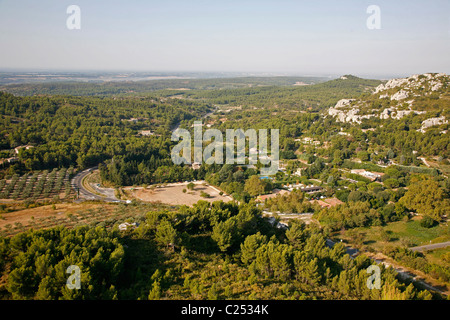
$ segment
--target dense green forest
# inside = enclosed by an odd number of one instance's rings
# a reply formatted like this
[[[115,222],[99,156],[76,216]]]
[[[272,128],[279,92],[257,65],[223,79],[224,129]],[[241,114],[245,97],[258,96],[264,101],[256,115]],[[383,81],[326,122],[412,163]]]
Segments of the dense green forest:
[[[234,105],[245,107],[257,107],[263,112],[274,107],[278,110],[291,110],[294,108],[298,110],[303,110],[316,111],[335,104],[339,100],[348,96],[358,96],[366,92],[371,88],[375,87],[383,82],[376,80],[368,80],[359,78],[352,76],[348,76],[347,80],[337,79],[313,85],[284,87],[276,86],[271,86],[250,88],[198,91],[181,91],[177,94],[182,94],[189,98],[205,98],[217,104]],[[241,115],[245,119],[245,113]]]
[[[232,89],[184,90],[170,94],[154,90],[150,96],[106,97],[46,96],[18,97],[5,93],[0,94],[0,109],[2,125],[1,145],[3,158],[17,156],[18,162],[11,163],[3,162],[1,174],[5,177],[38,170],[75,166],[81,169],[99,165],[102,179],[117,186],[172,182],[201,179],[219,187],[237,200],[248,200],[253,196],[268,193],[274,188],[298,179],[291,174],[298,168],[302,169],[302,179],[318,179],[327,187],[326,195],[334,195],[343,201],[365,201],[384,218],[368,219],[383,223],[392,220],[385,206],[402,198],[404,191],[391,189],[410,186],[411,179],[433,179],[437,185],[439,209],[425,208],[410,200],[403,203],[408,209],[427,213],[437,220],[448,209],[449,183],[439,170],[425,167],[416,155],[438,156],[444,166],[448,160],[448,135],[443,135],[437,130],[429,130],[425,133],[418,132],[420,117],[411,115],[400,119],[385,119],[382,126],[377,126],[378,119],[373,119],[375,129],[369,130],[346,123],[338,123],[331,118],[322,116],[321,112],[344,97],[370,97],[369,91],[382,82],[375,80],[367,80],[347,75],[343,78],[308,86],[267,86]],[[198,171],[186,166],[174,166],[170,158],[170,150],[174,144],[170,139],[171,130],[178,125],[191,130],[192,121],[204,119],[222,132],[229,128],[280,129],[280,157],[288,163],[287,171],[279,172],[270,186],[248,186],[250,177],[257,174],[258,170],[232,165],[203,165]],[[372,183],[366,178],[343,171],[358,168],[382,172],[381,184]],[[216,82],[224,85],[229,79],[216,80],[194,80],[195,85],[208,83],[213,87]],[[317,140],[318,145],[304,144],[304,137]],[[33,147],[20,149],[17,155],[13,148],[25,145]],[[425,109],[426,103],[433,104],[435,99],[421,101]],[[397,217],[401,218],[402,214],[397,207]],[[240,79],[240,84],[250,80]],[[146,86],[140,82],[132,85]],[[269,80],[256,78],[251,81]],[[424,196],[432,197],[432,192]],[[255,192],[259,188],[263,191]]]
[[[145,167],[145,171],[152,172],[160,165],[169,164],[165,160],[170,159],[170,130],[177,124],[188,126],[190,120],[198,119],[212,110],[217,101],[230,95],[237,99],[241,97],[249,103],[253,101],[272,101],[265,96],[273,94],[272,98],[289,107],[292,101],[301,98],[308,105],[316,103],[317,98],[321,105],[330,100],[334,103],[339,99],[349,94],[357,95],[365,90],[365,85],[378,82],[353,81],[348,83],[332,82],[313,86],[291,87],[259,87],[230,90],[201,90],[194,98],[168,99],[163,97],[161,91],[146,97],[107,98],[64,96],[46,96],[18,97],[1,92],[0,98],[2,129],[0,145],[4,157],[13,156],[14,152],[8,150],[23,145],[30,145],[34,147],[20,152],[18,156],[20,161],[9,167],[9,173],[19,172],[23,173],[27,170],[46,169],[75,165],[82,168],[96,165],[108,159],[115,158],[122,171],[131,176]],[[262,127],[280,129],[283,148],[287,151],[293,147],[289,139],[301,130],[280,119],[275,119],[259,123]],[[267,114],[259,115],[242,113],[241,117],[253,119],[249,124],[235,121],[236,125],[241,124],[243,128],[259,122],[260,117],[268,119]],[[317,116],[311,116],[302,126],[317,120]],[[151,136],[139,136],[143,130],[153,132]],[[124,181],[123,176],[115,181]],[[139,184],[139,179],[130,180]],[[142,182],[149,182],[142,178]],[[288,100],[284,102],[281,97]]]
[[[108,158],[128,156],[127,161],[149,160],[156,159],[153,162],[170,158],[170,128],[180,121],[204,114],[210,110],[210,106],[206,103],[175,100],[168,104],[150,98],[134,99],[98,98],[59,96],[61,97],[16,97],[10,94],[0,93],[0,109],[2,125],[2,131],[0,144],[2,149],[10,149],[23,145],[30,145],[34,148],[21,150],[18,156],[20,162],[13,164],[9,172],[42,169],[75,165],[81,168],[97,165]],[[144,137],[138,133],[143,130],[151,131],[154,135]],[[13,154],[4,152],[7,156]]]
[[[319,77],[292,77],[280,76],[278,77],[251,77],[200,79],[191,79],[188,77],[185,79],[166,79],[143,81],[115,81],[98,83],[92,82],[77,82],[71,81],[61,82],[39,83],[12,84],[1,86],[0,90],[4,91],[17,95],[25,96],[46,94],[51,95],[99,96],[118,95],[143,94],[154,91],[163,90],[202,90],[233,89],[247,87],[270,86],[291,86],[297,83],[306,84],[320,83],[327,79]]]

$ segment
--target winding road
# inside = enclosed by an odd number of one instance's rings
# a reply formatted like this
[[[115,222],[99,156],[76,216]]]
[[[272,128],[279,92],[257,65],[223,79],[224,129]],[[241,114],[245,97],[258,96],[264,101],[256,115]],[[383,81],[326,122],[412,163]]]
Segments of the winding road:
[[[88,200],[96,200],[108,202],[126,202],[118,199],[113,195],[109,194],[104,194],[100,188],[95,188],[98,193],[94,193],[84,187],[83,183],[83,179],[89,175],[93,171],[97,169],[97,167],[93,167],[82,171],[76,174],[73,178],[71,182],[72,186],[78,193],[78,198]]]

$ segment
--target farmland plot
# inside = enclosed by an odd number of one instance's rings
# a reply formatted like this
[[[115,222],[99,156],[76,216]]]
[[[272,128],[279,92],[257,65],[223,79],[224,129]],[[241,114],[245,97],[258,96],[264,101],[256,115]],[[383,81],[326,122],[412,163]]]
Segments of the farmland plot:
[[[0,199],[25,200],[32,200],[32,201],[48,199],[57,199],[55,200],[67,199],[73,196],[74,194],[70,184],[70,179],[74,172],[74,167],[68,168],[54,169],[51,171],[45,170],[41,171],[37,171],[20,176],[16,174],[9,178],[0,180]]]

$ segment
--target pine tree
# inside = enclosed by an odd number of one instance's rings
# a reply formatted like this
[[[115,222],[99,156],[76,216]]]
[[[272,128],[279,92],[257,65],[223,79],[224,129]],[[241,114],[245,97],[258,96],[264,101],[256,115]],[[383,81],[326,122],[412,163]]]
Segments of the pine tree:
[[[241,261],[245,264],[250,264],[255,260],[256,256],[256,250],[263,244],[267,242],[267,237],[258,232],[258,233],[246,237],[244,243],[241,244]]]
[[[320,282],[321,278],[320,274],[318,270],[319,269],[318,264],[318,260],[319,259],[315,258],[309,262],[306,268],[305,272],[305,276],[308,283],[313,286],[317,286]]]
[[[307,236],[307,232],[305,232],[305,226],[303,222],[296,222],[291,224],[290,228],[286,231],[286,238],[288,239],[289,243],[293,245],[294,247],[298,248],[302,247],[304,243]]]
[[[208,299],[211,300],[218,300],[219,295],[218,295],[217,291],[217,287],[215,283],[213,283],[210,288],[208,292]]]
[[[215,241],[222,252],[225,252],[233,245],[235,233],[235,219],[231,218],[223,222],[220,222],[214,226],[211,238]]]
[[[160,282],[158,281],[154,281],[152,285],[152,289],[150,291],[148,296],[148,300],[159,300],[161,296],[161,289]]]

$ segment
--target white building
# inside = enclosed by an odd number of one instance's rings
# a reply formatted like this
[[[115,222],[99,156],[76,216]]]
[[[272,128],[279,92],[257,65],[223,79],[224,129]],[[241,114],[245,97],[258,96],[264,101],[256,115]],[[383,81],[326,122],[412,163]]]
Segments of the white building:
[[[131,223],[125,222],[121,224],[120,224],[118,228],[119,228],[120,231],[125,231],[129,229],[127,228],[131,228],[133,229],[137,227],[138,225],[138,224],[134,222],[135,223]]]
[[[376,180],[381,178],[381,174],[368,171],[367,171],[364,169],[352,169],[351,172],[353,174],[357,174],[372,180]]]

